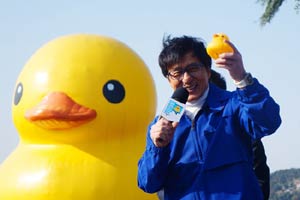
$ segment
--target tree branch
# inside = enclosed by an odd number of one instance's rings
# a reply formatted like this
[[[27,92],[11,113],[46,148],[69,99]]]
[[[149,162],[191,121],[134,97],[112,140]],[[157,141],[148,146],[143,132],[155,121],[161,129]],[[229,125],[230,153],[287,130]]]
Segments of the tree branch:
[[[260,18],[260,25],[263,26],[270,22],[271,20],[275,15],[279,9],[282,4],[285,0],[267,0],[269,1],[264,0],[260,0],[263,4],[267,4],[265,10],[263,14]],[[298,1],[298,5],[300,2],[299,0],[295,0]]]

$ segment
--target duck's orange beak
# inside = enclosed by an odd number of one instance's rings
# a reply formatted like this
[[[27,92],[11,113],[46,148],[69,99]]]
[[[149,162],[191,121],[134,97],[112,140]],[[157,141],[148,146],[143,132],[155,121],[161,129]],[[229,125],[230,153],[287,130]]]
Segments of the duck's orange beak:
[[[53,92],[44,97],[40,104],[33,108],[29,110],[25,113],[25,118],[28,120],[45,129],[56,130],[66,129],[81,125],[86,123],[92,120],[97,116],[97,112],[94,110],[83,106],[79,104],[72,100],[69,96],[64,93],[60,92]]]

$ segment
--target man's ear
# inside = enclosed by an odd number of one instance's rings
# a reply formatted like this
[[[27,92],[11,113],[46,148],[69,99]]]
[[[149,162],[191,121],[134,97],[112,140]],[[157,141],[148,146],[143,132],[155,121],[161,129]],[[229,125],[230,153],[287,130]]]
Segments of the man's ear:
[[[210,81],[211,75],[211,69],[206,67],[206,70],[208,74],[209,79]]]

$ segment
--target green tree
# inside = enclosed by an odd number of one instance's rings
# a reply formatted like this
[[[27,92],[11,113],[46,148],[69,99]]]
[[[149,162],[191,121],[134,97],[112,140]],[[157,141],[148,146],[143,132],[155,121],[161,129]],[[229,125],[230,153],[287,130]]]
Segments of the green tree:
[[[283,2],[287,0],[257,0],[257,2],[259,2],[265,7],[265,11],[264,12],[260,18],[260,25],[262,26],[266,25],[266,24],[271,22],[272,19],[278,11]],[[299,12],[300,8],[300,0],[295,0],[295,7],[294,7],[297,13]]]
[[[300,180],[300,169],[290,168],[292,169],[281,170],[271,173],[270,178],[270,200],[300,200],[300,190],[299,186]]]

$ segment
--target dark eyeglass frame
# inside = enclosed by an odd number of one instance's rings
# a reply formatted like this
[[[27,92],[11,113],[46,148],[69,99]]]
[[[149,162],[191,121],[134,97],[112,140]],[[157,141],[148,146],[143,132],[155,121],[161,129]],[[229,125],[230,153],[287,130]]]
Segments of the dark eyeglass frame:
[[[168,71],[167,76],[167,78],[169,78],[173,80],[181,81],[185,72],[189,74],[190,76],[195,77],[195,75],[201,70],[199,69],[206,67],[201,63],[191,63],[184,67],[180,67],[180,66],[177,67],[171,71]]]

